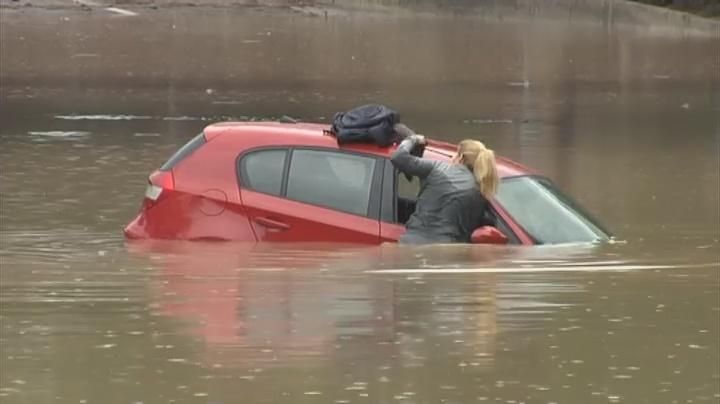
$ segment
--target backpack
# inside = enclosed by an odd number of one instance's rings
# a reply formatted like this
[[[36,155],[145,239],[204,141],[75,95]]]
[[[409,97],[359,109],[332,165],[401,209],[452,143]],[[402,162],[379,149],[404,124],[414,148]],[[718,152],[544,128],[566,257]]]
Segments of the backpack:
[[[393,126],[400,121],[398,113],[391,109],[383,105],[377,104],[368,104],[357,107],[346,112],[336,113],[333,119],[333,123],[331,127],[331,132],[336,136],[338,144],[355,143],[374,143],[382,147],[386,147],[392,144],[396,136]]]

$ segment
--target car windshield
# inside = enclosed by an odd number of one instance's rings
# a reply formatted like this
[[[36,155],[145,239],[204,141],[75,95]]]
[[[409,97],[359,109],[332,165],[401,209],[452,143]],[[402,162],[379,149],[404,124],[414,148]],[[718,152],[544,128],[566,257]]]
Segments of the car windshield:
[[[525,176],[503,179],[495,198],[502,206],[526,231],[538,244],[548,244],[603,241],[609,239],[609,234],[579,208],[579,206],[568,197],[562,194],[549,180],[537,177]]]

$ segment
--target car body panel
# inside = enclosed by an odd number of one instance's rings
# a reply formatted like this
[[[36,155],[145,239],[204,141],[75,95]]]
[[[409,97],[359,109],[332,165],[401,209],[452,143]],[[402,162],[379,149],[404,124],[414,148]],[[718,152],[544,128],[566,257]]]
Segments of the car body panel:
[[[145,239],[149,238],[160,239],[203,240],[221,240],[256,241],[245,210],[241,205],[226,203],[213,196],[195,195],[183,192],[172,191],[156,205],[142,211],[125,227],[125,236],[131,239]]]
[[[388,182],[388,170],[394,170],[388,161],[398,145],[386,147],[363,143],[339,145],[336,138],[328,132],[329,125],[304,123],[292,124],[273,122],[251,123],[226,122],[207,126],[203,132],[206,143],[171,168],[175,189],[164,190],[161,197],[153,207],[144,207],[138,215],[125,229],[127,238],[146,238],[200,240],[221,240],[287,242],[298,241],[322,241],[377,244],[388,241],[397,241],[405,231],[404,225],[392,222],[387,211],[365,217],[258,192],[242,187],[239,171],[239,162],[246,153],[259,149],[283,148],[289,151],[306,148],[363,154],[379,159],[376,168],[382,171],[381,184],[374,179],[371,200],[382,206],[378,210],[386,209],[385,204],[395,204],[395,180]],[[490,200],[495,215],[503,221],[506,229],[515,233],[512,238],[516,243],[531,245],[534,241],[495,200]],[[425,149],[424,158],[448,162],[455,153],[456,145],[430,140]],[[532,170],[508,159],[495,157],[500,178],[535,174]]]
[[[301,240],[311,242],[331,242],[338,241],[367,244],[377,244],[379,240],[379,220],[340,212],[334,210],[248,190],[243,190],[244,202],[256,236],[258,241],[281,242],[289,242]]]

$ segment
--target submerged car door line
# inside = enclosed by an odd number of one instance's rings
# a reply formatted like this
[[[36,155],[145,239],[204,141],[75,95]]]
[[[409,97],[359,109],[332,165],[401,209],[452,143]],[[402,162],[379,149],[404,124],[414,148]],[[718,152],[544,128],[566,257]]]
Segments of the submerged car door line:
[[[296,152],[306,150],[360,156],[374,160],[374,169],[370,184],[370,192],[367,213],[361,216],[371,219],[379,220],[381,213],[381,198],[383,182],[383,175],[385,168],[386,159],[380,158],[378,156],[354,151],[316,147],[294,146],[296,147],[289,147],[284,169],[283,174],[280,197],[284,199],[293,201],[295,200],[287,195],[290,172],[292,167],[292,158]],[[346,214],[353,214],[326,206],[318,205],[312,203],[301,201],[297,201],[308,205],[332,210],[339,213]]]
[[[243,199],[242,195],[244,190],[251,192],[255,192],[270,196],[282,198],[285,192],[287,181],[287,175],[290,163],[290,158],[292,151],[292,147],[280,145],[278,146],[265,146],[248,149],[240,152],[236,158],[237,189],[242,206],[247,209],[248,205]],[[283,167],[281,173],[281,185],[278,195],[266,193],[253,189],[249,187],[250,181],[244,167],[244,158],[249,155],[256,152],[271,151],[273,150],[284,151]],[[287,224],[270,217],[253,217],[253,215],[249,215],[250,222],[258,224],[272,231],[280,231],[287,230],[291,227]],[[261,239],[255,226],[251,226],[252,231],[256,241]]]
[[[296,146],[287,146],[264,147],[246,151],[238,157],[240,191],[243,195],[243,202],[249,213],[257,241],[291,241],[305,239],[316,241],[353,241],[373,244],[379,242],[380,232],[380,202],[384,168],[383,159],[371,154],[331,148]],[[293,185],[293,176],[295,161],[302,154],[305,163],[297,168],[305,171],[297,171],[295,175],[302,175],[308,168],[307,163],[309,156],[308,152],[317,152],[357,156],[365,158],[366,176],[364,181],[368,194],[367,208],[363,213],[342,210],[342,205],[329,205],[293,198],[299,184]],[[251,153],[280,148],[287,152],[283,161],[283,167],[276,175],[282,172],[282,178],[278,178],[279,185],[276,192],[267,193],[253,189],[244,169],[243,158]],[[334,184],[327,184],[326,191],[334,192]],[[309,172],[310,178],[315,178],[314,172]],[[346,170],[346,176],[355,172]]]
[[[253,218],[254,222],[266,228],[270,231],[276,231],[276,232],[289,230],[292,226],[274,217],[261,217],[263,216]],[[286,198],[287,186],[292,156],[294,148],[290,147],[288,148],[277,148],[279,149],[283,149],[287,151],[283,164],[280,195],[277,196],[281,198]]]
[[[283,167],[281,183],[280,197],[286,198],[288,182],[290,167],[292,159],[293,152],[296,149],[292,147],[288,147],[284,162],[284,167]]]
[[[396,192],[395,169],[389,160],[383,159],[384,166],[383,169],[383,174],[381,194],[381,207],[380,218],[381,222],[390,223],[396,223]]]
[[[291,226],[287,224],[280,221],[271,219],[266,217],[256,217],[253,221],[257,223],[264,226],[269,229],[274,230],[282,231],[283,230],[289,230]]]

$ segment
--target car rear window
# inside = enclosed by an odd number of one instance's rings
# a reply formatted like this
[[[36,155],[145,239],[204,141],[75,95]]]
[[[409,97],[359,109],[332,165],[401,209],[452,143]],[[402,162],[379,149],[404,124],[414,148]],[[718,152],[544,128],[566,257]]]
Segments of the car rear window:
[[[204,134],[200,133],[175,152],[160,168],[160,171],[169,171],[180,162],[199,148],[206,143],[206,140]]]

